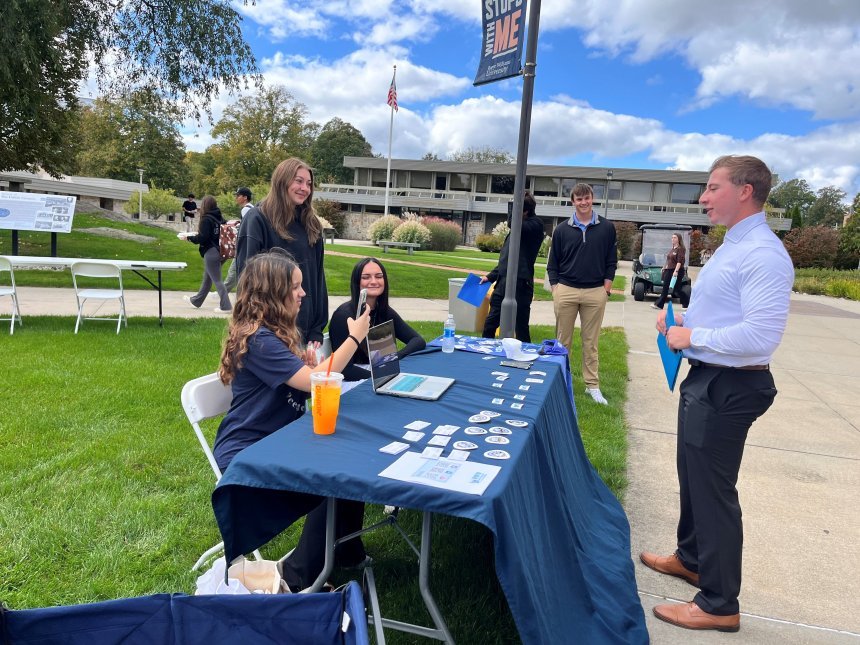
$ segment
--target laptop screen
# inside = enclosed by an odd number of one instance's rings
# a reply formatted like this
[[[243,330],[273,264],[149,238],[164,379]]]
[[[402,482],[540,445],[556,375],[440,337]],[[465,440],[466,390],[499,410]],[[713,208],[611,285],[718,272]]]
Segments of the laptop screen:
[[[368,343],[370,363],[374,389],[381,387],[387,382],[400,373],[396,342],[393,321],[389,321],[370,328],[367,338]]]

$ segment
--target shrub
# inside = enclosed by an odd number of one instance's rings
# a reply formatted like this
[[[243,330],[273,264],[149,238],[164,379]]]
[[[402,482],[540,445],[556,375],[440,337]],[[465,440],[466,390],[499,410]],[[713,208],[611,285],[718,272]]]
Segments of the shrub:
[[[630,260],[634,259],[633,252],[638,229],[635,223],[624,221],[617,221],[612,223],[614,224],[616,231],[618,251],[621,259]]]
[[[504,238],[510,233],[510,229],[506,221],[503,221],[498,224],[492,229],[492,235],[501,238],[504,242]]]
[[[833,267],[839,241],[839,235],[837,231],[825,226],[812,226],[793,230],[788,233],[783,242],[790,256],[795,267],[799,268],[808,267],[818,267],[829,268]]]
[[[333,200],[319,199],[313,201],[314,210],[319,218],[327,222],[326,228],[334,228],[339,234],[343,233],[345,226],[345,214],[342,210],[341,204]]]
[[[537,256],[547,258],[551,242],[551,236],[545,236],[543,241],[540,247]]]
[[[690,247],[688,255],[688,265],[693,266],[702,266],[701,261],[701,253],[706,247],[706,239],[700,230],[696,229],[691,232],[690,239]]]
[[[439,218],[431,217],[425,217],[420,222],[427,227],[431,234],[430,249],[436,251],[453,251],[462,238],[462,232],[460,226],[453,222]]]
[[[501,251],[504,241],[495,235],[489,234],[481,234],[476,237],[475,243],[479,250],[486,252],[492,252],[497,253]]]
[[[389,240],[393,239],[393,235],[396,228],[400,226],[403,222],[399,217],[392,215],[388,215],[382,217],[372,224],[369,229],[370,239],[374,244],[380,240]]]
[[[798,292],[844,298],[853,300],[860,301],[860,271],[853,270],[849,271],[841,271],[830,269],[810,268],[796,270],[795,277],[794,290]]]
[[[392,238],[394,241],[416,243],[421,244],[424,249],[429,246],[431,238],[431,231],[417,220],[411,220],[402,223],[394,230]]]
[[[723,225],[716,225],[710,229],[707,235],[707,247],[714,252],[718,247],[722,245],[725,235],[727,231],[727,227]]]

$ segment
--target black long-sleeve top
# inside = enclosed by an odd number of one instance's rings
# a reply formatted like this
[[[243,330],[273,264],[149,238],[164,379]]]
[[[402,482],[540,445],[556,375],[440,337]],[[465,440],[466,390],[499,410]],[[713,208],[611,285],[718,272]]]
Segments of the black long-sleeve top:
[[[385,313],[374,310],[371,314],[371,327],[389,320],[393,321],[396,339],[404,343],[404,347],[398,350],[398,357],[401,358],[425,348],[426,344],[423,338],[403,320],[396,311],[389,307]],[[338,348],[348,340],[349,334],[347,322],[347,318],[354,318],[356,314],[355,306],[351,301],[347,301],[337,308],[333,314],[329,326],[329,333],[332,351]],[[369,364],[366,343],[361,343],[343,371],[345,381],[355,381],[370,378],[370,372],[355,364]]]
[[[598,216],[598,221],[588,226],[585,231],[567,220],[559,224],[554,231],[546,271],[551,286],[559,283],[572,288],[593,288],[604,285],[604,281],[614,279],[617,266],[617,244],[615,228],[611,221]]]
[[[534,267],[539,250],[544,238],[544,229],[542,221],[536,216],[522,219],[520,248],[519,252],[517,280],[534,280]],[[501,278],[505,278],[507,273],[509,251],[510,233],[505,239],[500,255],[498,264],[487,276],[488,281],[496,282]]]
[[[305,228],[296,217],[287,229],[293,239],[287,240],[280,237],[264,214],[257,207],[253,207],[245,215],[239,229],[235,264],[238,277],[241,273],[248,259],[259,253],[264,252],[276,247],[284,249],[292,255],[302,272],[302,287],[305,293],[297,319],[297,325],[302,331],[305,342],[323,340],[323,330],[328,321],[328,297],[324,271],[324,254],[322,237],[311,247]]]
[[[205,254],[212,247],[219,248],[219,242],[220,226],[226,222],[221,213],[220,209],[217,208],[204,214],[197,234],[186,238],[188,241],[199,245],[199,252],[202,258]]]

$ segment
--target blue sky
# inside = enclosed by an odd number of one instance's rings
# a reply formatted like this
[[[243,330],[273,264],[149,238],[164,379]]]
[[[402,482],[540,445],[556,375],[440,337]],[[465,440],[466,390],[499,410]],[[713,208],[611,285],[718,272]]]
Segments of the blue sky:
[[[833,184],[848,192],[848,201],[860,190],[860,1],[840,0],[812,3],[807,0],[724,0],[720,4],[698,0],[545,0],[542,6],[529,162],[618,167],[706,170],[715,157],[726,153],[756,154],[784,179],[805,178],[814,189]],[[252,46],[267,83],[284,85],[321,125],[336,115],[359,128],[378,152],[387,153],[389,113],[385,101],[394,63],[398,66],[397,85],[400,110],[395,116],[393,156],[415,159],[430,151],[442,158],[461,148],[491,146],[516,151],[521,91],[520,78],[472,87],[481,45],[481,0],[256,0],[255,4],[238,1],[234,5],[243,17],[243,35]],[[208,126],[187,125],[184,131],[188,148],[200,150],[211,142]],[[215,117],[235,97],[223,96],[215,107]]]

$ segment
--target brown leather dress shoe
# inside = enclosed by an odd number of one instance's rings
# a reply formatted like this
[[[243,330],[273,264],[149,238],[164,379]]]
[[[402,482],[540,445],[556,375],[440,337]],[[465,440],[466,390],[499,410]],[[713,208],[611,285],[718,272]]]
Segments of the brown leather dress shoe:
[[[640,555],[640,560],[648,567],[660,573],[677,577],[684,580],[695,587],[699,587],[699,574],[689,570],[685,567],[674,553],[668,556],[660,556],[656,554],[643,551]]]
[[[693,602],[683,604],[668,604],[658,605],[653,608],[654,615],[659,619],[674,625],[688,629],[699,630],[715,630],[725,632],[738,632],[740,627],[740,614],[725,616],[716,615],[705,612]]]

